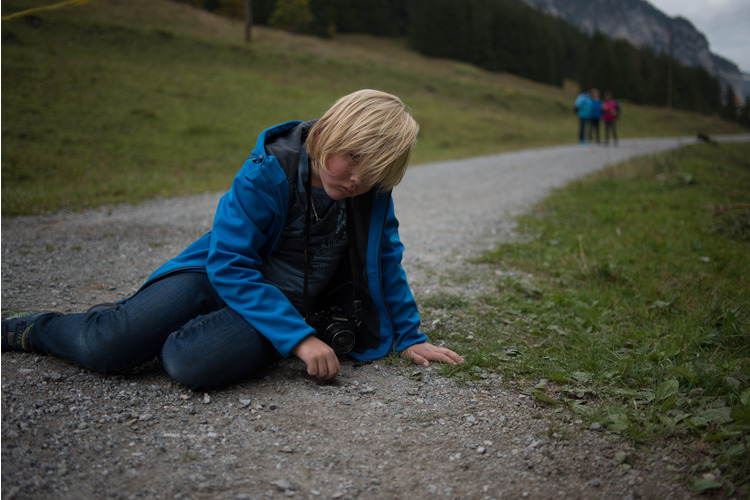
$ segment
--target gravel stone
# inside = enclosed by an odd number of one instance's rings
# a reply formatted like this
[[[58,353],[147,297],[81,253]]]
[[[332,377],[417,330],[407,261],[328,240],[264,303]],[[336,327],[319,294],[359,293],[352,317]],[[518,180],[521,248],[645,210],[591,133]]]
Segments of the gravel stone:
[[[343,360],[340,374],[332,384],[311,379],[299,359],[285,359],[265,372],[220,391],[196,395],[167,376],[157,358],[125,374],[102,375],[49,356],[12,352],[2,353],[2,499],[40,498],[183,499],[307,498],[314,499],[357,498],[409,499],[414,497],[478,499],[523,498],[690,498],[689,488],[679,481],[684,458],[660,449],[633,449],[608,431],[584,432],[588,426],[573,416],[541,406],[524,394],[508,389],[494,373],[464,385],[442,375],[438,366],[418,367],[387,358],[367,364]],[[467,259],[513,236],[513,219],[552,188],[614,162],[695,142],[685,139],[622,140],[618,148],[565,146],[412,167],[394,194],[405,249],[404,264],[417,300],[436,292],[457,292],[469,297],[495,285],[481,266],[467,264]],[[47,308],[78,313],[97,303],[117,301],[133,294],[152,271],[210,228],[220,192],[143,203],[2,220],[2,306],[4,310]]]

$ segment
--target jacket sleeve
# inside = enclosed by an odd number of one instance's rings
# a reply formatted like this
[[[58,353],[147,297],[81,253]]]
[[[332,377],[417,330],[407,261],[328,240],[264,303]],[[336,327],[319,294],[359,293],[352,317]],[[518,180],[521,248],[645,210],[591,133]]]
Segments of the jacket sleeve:
[[[400,352],[414,344],[427,341],[427,336],[419,332],[420,322],[419,312],[406,278],[405,272],[401,264],[404,247],[398,235],[398,221],[395,216],[393,202],[391,197],[388,204],[381,252],[382,284],[386,300],[392,316],[395,333],[395,350]]]
[[[270,341],[282,356],[288,357],[294,347],[307,336],[314,334],[314,330],[305,323],[301,315],[278,288],[266,282],[259,270],[263,257],[271,250],[279,236],[285,211],[288,186],[285,178],[272,179],[273,169],[265,165],[253,165],[252,160],[248,160],[236,177],[229,192],[223,196],[217,209],[211,235],[207,264],[207,270],[210,281],[227,305],[242,316],[245,320]]]

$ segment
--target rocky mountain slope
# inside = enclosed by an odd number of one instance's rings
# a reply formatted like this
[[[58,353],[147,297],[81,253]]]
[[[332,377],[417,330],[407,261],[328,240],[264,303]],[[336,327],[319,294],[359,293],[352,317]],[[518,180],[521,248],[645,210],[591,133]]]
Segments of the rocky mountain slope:
[[[745,96],[742,74],[736,64],[711,52],[706,36],[695,28],[689,20],[681,17],[670,17],[644,0],[597,0],[593,2],[586,0],[523,0],[527,3],[548,13],[562,17],[587,33],[598,31],[616,39],[624,39],[636,46],[648,46],[658,53],[670,53],[670,33],[672,37],[672,52],[675,59],[689,66],[700,66],[719,78],[723,85],[730,85],[737,96]]]

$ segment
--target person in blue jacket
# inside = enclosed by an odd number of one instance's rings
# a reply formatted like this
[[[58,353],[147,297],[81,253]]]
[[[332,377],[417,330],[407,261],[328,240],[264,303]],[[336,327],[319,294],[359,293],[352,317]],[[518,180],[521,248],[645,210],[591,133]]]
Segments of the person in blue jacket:
[[[586,144],[585,135],[586,127],[590,122],[593,110],[593,100],[589,88],[584,88],[575,99],[574,106],[574,111],[579,118],[579,125],[578,136],[580,144]]]
[[[399,238],[391,193],[404,175],[419,127],[398,97],[379,91],[361,90],[340,98],[318,121],[284,123],[261,132],[251,155],[234,178],[231,188],[220,200],[211,230],[155,272],[134,295],[118,303],[95,306],[85,313],[66,314],[44,311],[2,314],[2,348],[53,354],[87,368],[104,372],[122,372],[158,356],[169,376],[193,389],[219,388],[240,380],[282,358],[294,355],[306,364],[308,374],[321,380],[332,380],[340,370],[337,350],[356,360],[377,359],[393,350],[425,367],[431,361],[460,364],[464,360],[452,350],[430,344],[420,330],[419,314],[400,262],[404,248]]]
[[[591,105],[589,113],[589,135],[588,133],[589,142],[593,142],[594,134],[595,132],[596,143],[600,144],[600,121],[602,117],[602,102],[600,98],[600,93],[598,89],[595,88],[590,90],[591,101]]]

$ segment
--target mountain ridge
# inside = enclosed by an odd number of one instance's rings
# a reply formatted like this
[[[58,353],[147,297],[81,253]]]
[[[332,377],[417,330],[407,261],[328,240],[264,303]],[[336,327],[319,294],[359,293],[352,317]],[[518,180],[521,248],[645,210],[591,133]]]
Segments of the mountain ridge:
[[[743,87],[743,75],[736,63],[711,52],[707,37],[701,32],[687,19],[680,16],[672,18],[645,0],[599,0],[592,2],[585,0],[522,0],[526,3],[546,13],[561,17],[590,35],[597,31],[615,39],[623,39],[638,47],[647,46],[657,53],[670,53],[670,31],[672,40],[671,52],[676,60],[687,66],[702,67],[721,81],[723,89],[730,85],[737,96],[744,101],[746,93]]]

